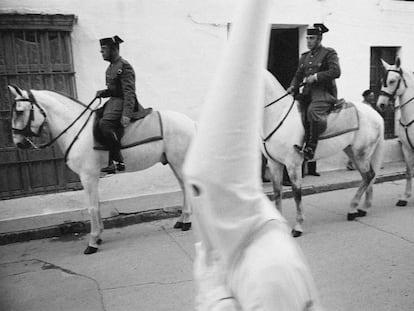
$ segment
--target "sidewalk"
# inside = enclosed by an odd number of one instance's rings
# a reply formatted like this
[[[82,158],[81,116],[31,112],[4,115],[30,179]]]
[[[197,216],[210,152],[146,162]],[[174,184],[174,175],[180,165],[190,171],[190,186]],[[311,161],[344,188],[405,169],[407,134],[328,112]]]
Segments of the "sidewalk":
[[[84,233],[89,232],[89,216],[87,211],[84,207],[84,195],[82,190],[43,195],[0,201],[0,245],[23,241],[60,236],[73,233]],[[182,201],[182,194],[177,184],[168,181],[159,192],[149,191],[139,193],[132,179],[139,175],[133,173],[129,174],[125,173],[101,179],[100,186],[101,201],[100,206],[105,228],[121,227],[133,224],[166,218],[179,216],[178,208]],[[304,177],[302,194],[306,195],[347,188],[356,187],[361,180],[358,172],[345,170],[322,172],[320,177],[308,176]],[[381,169],[376,183],[401,179],[405,177],[405,164],[401,162],[388,163]],[[265,183],[264,191],[272,200],[273,192],[271,183]],[[283,198],[291,197],[292,193],[290,187],[284,187]]]

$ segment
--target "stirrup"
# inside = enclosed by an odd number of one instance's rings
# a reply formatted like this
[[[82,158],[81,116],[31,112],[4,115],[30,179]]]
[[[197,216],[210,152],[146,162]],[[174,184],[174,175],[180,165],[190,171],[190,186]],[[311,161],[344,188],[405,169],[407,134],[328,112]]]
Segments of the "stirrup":
[[[314,151],[311,147],[307,146],[303,149],[304,159],[307,161],[312,160],[314,157]]]
[[[102,167],[101,172],[109,174],[114,174],[116,171],[115,165],[112,163],[106,167],[103,168]]]
[[[116,165],[116,169],[119,171],[125,171],[125,164],[122,162],[117,162]]]

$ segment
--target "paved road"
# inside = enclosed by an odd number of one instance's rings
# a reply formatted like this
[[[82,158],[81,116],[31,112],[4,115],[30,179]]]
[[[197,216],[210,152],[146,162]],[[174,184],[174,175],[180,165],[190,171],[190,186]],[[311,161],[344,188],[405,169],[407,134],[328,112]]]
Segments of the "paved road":
[[[193,244],[193,232],[182,232],[171,229],[175,219],[169,219],[108,230],[104,234],[104,243],[97,254],[85,257],[82,252],[87,242],[86,237],[80,236],[63,239],[47,239],[0,246],[0,310],[40,310],[44,311],[67,310],[101,310],[112,311],[119,310],[180,311],[193,310],[194,285],[192,280]],[[304,203],[307,208],[306,234],[297,240],[302,247],[311,267],[326,310],[354,311],[410,311],[414,310],[414,200],[406,207],[395,207],[395,203],[403,187],[403,181],[375,184],[374,205],[368,216],[357,221],[349,222],[345,220],[349,200],[356,189],[351,189],[329,192],[304,197]],[[292,225],[295,214],[292,200],[284,200],[284,214]]]

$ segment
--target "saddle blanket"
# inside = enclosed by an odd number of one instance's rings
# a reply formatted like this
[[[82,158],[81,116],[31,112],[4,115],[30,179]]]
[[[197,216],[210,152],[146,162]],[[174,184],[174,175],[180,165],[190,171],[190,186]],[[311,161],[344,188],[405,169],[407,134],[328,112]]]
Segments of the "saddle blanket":
[[[349,132],[359,130],[359,118],[357,110],[354,104],[341,99],[335,107],[333,111],[328,115],[327,120],[327,129],[323,132],[319,138],[319,140],[326,139],[341,135]]]
[[[162,121],[160,115],[158,111],[153,111],[147,115],[143,118],[133,122],[125,128],[125,132],[121,140],[122,149],[130,148],[139,145],[163,139],[163,130]],[[95,140],[94,150],[110,150],[105,146],[101,145],[100,143]]]

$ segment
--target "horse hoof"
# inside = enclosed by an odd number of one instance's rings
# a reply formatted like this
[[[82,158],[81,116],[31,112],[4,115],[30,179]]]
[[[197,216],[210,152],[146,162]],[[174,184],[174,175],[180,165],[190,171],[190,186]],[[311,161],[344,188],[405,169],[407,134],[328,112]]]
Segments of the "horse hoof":
[[[191,226],[191,222],[187,223],[182,223],[181,231],[182,229],[182,231],[186,231],[190,230]]]
[[[356,217],[365,217],[367,214],[367,212],[363,210],[359,209],[358,210]]]
[[[293,228],[291,233],[294,238],[299,237],[302,235],[302,232],[294,229]]]
[[[179,229],[183,228],[184,223],[183,222],[177,221],[174,226],[173,228],[175,229]]]
[[[358,212],[354,212],[356,213],[348,213],[347,215],[347,219],[348,221],[352,221],[356,219],[358,216]]]
[[[396,204],[396,206],[406,206],[407,205],[407,201],[405,200],[399,200]]]
[[[98,248],[90,246],[89,246],[85,249],[84,254],[87,255],[88,255],[96,253],[98,250]]]
[[[98,245],[101,245],[103,241],[103,240],[99,238],[96,242]]]

